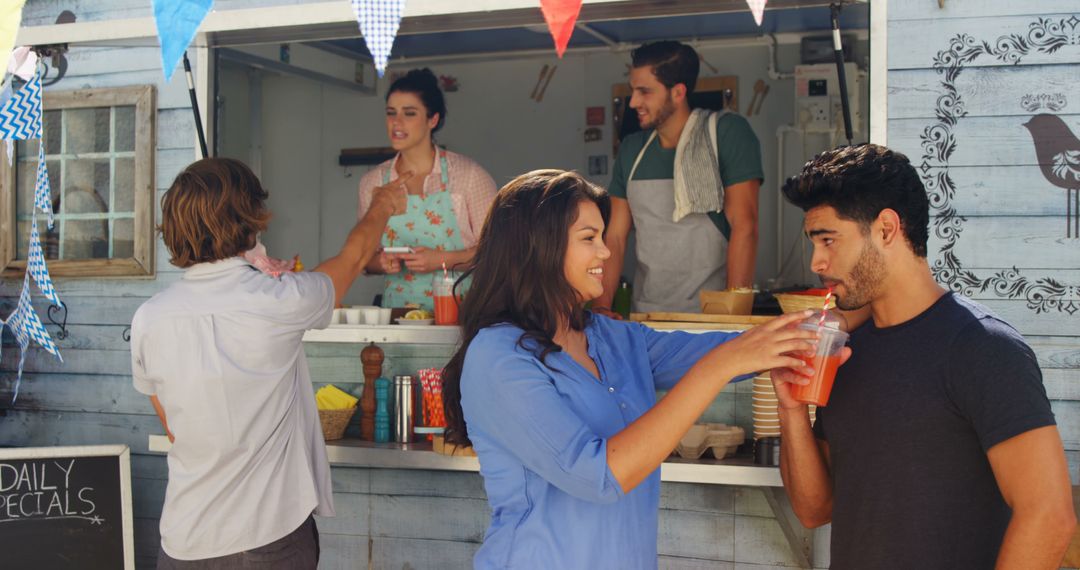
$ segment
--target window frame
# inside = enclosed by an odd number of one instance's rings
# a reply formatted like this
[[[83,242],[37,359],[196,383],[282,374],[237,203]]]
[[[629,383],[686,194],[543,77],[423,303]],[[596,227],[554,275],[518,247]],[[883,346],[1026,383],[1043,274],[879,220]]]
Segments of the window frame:
[[[153,85],[134,86],[51,92],[45,92],[43,98],[44,111],[125,106],[135,106],[134,185],[134,244],[132,257],[105,259],[65,260],[47,260],[51,277],[155,277],[155,182],[154,163],[156,148],[156,91]],[[0,266],[3,278],[19,278],[25,271],[27,262],[16,258],[17,229],[16,184],[16,170],[4,157],[0,157]]]

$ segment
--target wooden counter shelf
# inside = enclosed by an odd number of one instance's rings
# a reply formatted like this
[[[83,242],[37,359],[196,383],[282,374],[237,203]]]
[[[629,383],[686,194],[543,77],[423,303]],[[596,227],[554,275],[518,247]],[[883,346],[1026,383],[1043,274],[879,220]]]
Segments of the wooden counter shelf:
[[[432,451],[431,443],[426,441],[407,444],[385,443],[375,443],[352,438],[346,438],[326,443],[328,458],[331,464],[340,466],[374,468],[461,471],[479,472],[479,462],[476,457],[469,457],[442,455]],[[778,468],[757,466],[748,458],[736,458],[721,460],[710,459],[688,460],[671,456],[661,467],[661,481],[673,482],[781,488],[782,484]],[[150,435],[149,440],[149,451],[165,453],[172,447],[165,435]]]

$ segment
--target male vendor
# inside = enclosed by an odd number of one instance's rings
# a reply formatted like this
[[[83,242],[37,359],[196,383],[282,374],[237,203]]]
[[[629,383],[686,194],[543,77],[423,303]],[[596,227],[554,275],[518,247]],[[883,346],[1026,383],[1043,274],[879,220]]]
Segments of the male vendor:
[[[608,315],[623,266],[628,232],[635,227],[637,267],[633,282],[633,309],[640,312],[655,311],[698,312],[698,291],[752,286],[758,237],[758,194],[763,175],[759,142],[745,118],[733,113],[713,113],[700,109],[691,110],[688,100],[695,86],[699,70],[699,55],[690,47],[672,40],[644,44],[632,52],[630,107],[635,111],[644,130],[628,136],[621,142],[609,189],[613,207],[604,242],[613,253],[604,268],[604,294],[593,303],[594,310]]]

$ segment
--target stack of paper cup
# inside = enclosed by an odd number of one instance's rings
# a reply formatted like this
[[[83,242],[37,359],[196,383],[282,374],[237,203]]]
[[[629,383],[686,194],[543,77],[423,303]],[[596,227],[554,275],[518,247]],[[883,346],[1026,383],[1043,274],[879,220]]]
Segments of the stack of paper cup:
[[[753,435],[754,440],[765,437],[780,436],[780,422],[778,410],[779,403],[771,379],[770,373],[766,372],[753,379],[752,403]],[[810,422],[816,421],[816,406],[810,405],[809,408]]]

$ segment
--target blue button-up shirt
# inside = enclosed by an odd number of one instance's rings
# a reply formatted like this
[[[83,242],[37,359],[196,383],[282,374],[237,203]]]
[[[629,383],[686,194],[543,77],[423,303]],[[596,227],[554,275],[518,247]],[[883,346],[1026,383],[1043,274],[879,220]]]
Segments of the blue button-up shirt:
[[[523,330],[507,324],[482,329],[468,347],[461,380],[462,406],[470,438],[478,455],[492,514],[491,523],[475,559],[475,568],[628,568],[657,568],[657,525],[660,489],[659,469],[625,495],[606,462],[607,441],[655,405],[657,389],[670,389],[701,356],[738,333],[711,333],[659,332],[642,325],[593,316],[585,329],[589,353],[600,373],[599,380],[564,352],[550,352],[545,366],[538,358],[535,343],[517,344]]]

